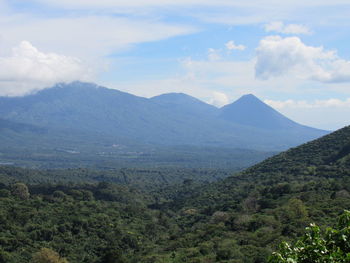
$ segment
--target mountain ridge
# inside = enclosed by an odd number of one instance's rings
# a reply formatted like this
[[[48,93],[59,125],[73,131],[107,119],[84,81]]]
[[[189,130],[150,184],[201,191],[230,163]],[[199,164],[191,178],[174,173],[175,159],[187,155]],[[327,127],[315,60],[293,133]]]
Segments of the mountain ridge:
[[[93,135],[117,138],[125,138],[147,144],[170,145],[191,145],[255,149],[272,150],[285,149],[318,137],[328,132],[306,127],[295,123],[295,129],[268,129],[259,125],[248,124],[237,121],[228,120],[220,115],[226,108],[220,109],[185,94],[174,93],[157,96],[149,99],[137,96],[124,92],[99,86],[95,84],[79,82],[75,82],[68,84],[58,84],[52,87],[27,96],[10,98],[0,97],[0,113],[3,119],[42,127],[50,130],[66,132],[70,131],[88,133]],[[231,108],[235,103],[226,106]]]
[[[216,116],[217,108],[214,106],[206,103],[192,96],[188,95],[184,93],[166,93],[164,94],[158,95],[150,98],[151,101],[163,106],[163,107],[174,108],[181,111],[186,113],[203,114],[203,112],[212,116]]]

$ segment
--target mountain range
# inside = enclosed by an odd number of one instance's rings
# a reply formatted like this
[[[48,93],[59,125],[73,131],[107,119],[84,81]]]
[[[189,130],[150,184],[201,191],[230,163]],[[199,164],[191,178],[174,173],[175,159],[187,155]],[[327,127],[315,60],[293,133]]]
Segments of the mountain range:
[[[22,97],[0,97],[0,121],[2,133],[2,140],[9,138],[32,136],[40,145],[40,140],[45,140],[49,145],[53,140],[63,145],[78,142],[74,146],[83,144],[110,143],[128,145],[159,145],[166,146],[183,145],[238,148],[266,150],[282,150],[319,137],[329,132],[301,125],[287,118],[264,103],[253,95],[245,95],[233,103],[220,108],[215,107],[188,95],[180,93],[173,93],[165,94],[148,99],[112,89],[105,88],[92,83],[74,82],[67,84],[58,84],[53,87]]]

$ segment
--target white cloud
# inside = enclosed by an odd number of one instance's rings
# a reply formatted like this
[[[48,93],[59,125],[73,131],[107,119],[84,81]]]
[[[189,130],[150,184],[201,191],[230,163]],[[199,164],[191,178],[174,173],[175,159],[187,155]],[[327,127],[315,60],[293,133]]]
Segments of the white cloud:
[[[229,25],[248,25],[265,24],[274,21],[297,21],[302,24],[306,24],[316,28],[322,25],[349,25],[350,21],[348,14],[350,7],[350,2],[346,0],[331,1],[327,0],[313,0],[309,1],[297,0],[264,0],[263,4],[258,0],[235,1],[229,0],[224,4],[220,1],[212,1],[213,5],[210,9],[193,12],[194,16],[203,21]],[[299,31],[300,33],[301,29],[298,24],[294,24],[286,29],[287,33]],[[306,28],[303,28],[304,33]]]
[[[350,115],[350,98],[340,100],[342,99],[331,99],[310,101],[302,100],[287,100],[283,101],[275,100],[265,100],[264,102],[277,109],[283,114],[300,123],[323,129],[334,130],[345,126],[350,124],[348,116]]]
[[[92,0],[38,0],[35,2],[43,2],[41,3],[68,8],[76,8],[83,9],[98,8],[102,9],[109,8],[137,7],[157,6],[190,5],[194,5],[201,4],[207,5],[207,4],[211,5],[210,0],[180,0],[176,1],[168,0],[131,0],[127,1],[121,0],[98,0],[100,1]]]
[[[220,50],[211,48],[209,48],[208,51],[208,58],[211,62],[212,61],[220,60],[221,58]]]
[[[218,107],[221,107],[228,104],[229,103],[229,99],[227,95],[224,93],[215,91],[212,93],[212,97],[208,102],[208,103]]]
[[[187,81],[203,87],[211,88],[216,91],[219,88],[231,97],[237,97],[249,93],[259,94],[270,91],[274,92],[274,91],[278,90],[282,92],[294,92],[300,85],[306,81],[297,79],[292,76],[285,76],[278,78],[274,78],[267,81],[255,78],[255,58],[247,61],[238,61],[225,59],[217,60],[197,60],[190,58],[181,61],[181,66],[190,77]],[[281,91],[281,86],[284,89]]]
[[[100,1],[92,0],[32,0],[32,2],[40,2],[44,4],[48,4],[58,6],[69,8],[98,8],[105,9],[103,8],[124,7],[134,7],[157,6],[203,6],[223,6],[246,7],[261,7],[261,1],[255,0],[238,1],[226,0],[219,0],[215,1],[209,0],[180,0],[176,1],[168,0],[131,0],[127,1],[123,0],[98,0]],[[348,0],[335,0],[331,1],[325,0],[312,1],[298,0],[286,0],[281,3],[281,1],[275,0],[266,0],[263,5],[267,6],[271,5],[274,7],[282,5],[293,6],[305,6],[303,7],[312,6],[321,6],[344,5],[348,4]]]
[[[208,51],[208,60],[211,61],[217,61],[223,59],[222,55],[223,49],[219,49],[209,48]],[[236,45],[234,41],[232,40],[224,44],[227,51],[227,53],[229,53],[234,50],[238,50],[242,51],[245,50],[246,47],[243,45]]]
[[[320,18],[327,17],[327,20],[322,19],[322,23],[330,24],[335,23],[348,24],[350,20],[348,15],[349,11],[349,0],[336,0],[332,1],[326,0],[309,1],[297,0],[265,0],[263,6],[259,0],[247,0],[243,1],[223,0],[179,0],[175,1],[171,0],[102,0],[98,1],[94,0],[28,0],[25,2],[32,2],[37,3],[42,6],[56,9],[59,8],[73,11],[75,13],[106,14],[125,14],[130,15],[134,18],[138,16],[151,18],[171,16],[172,17],[194,17],[203,22],[216,23],[229,25],[267,23],[272,20],[279,21],[297,21],[311,25],[320,25]],[[328,6],[333,8],[324,8]]]
[[[241,45],[236,45],[234,41],[232,40],[228,42],[225,45],[226,49],[230,51],[234,50],[238,50],[242,51],[246,49],[246,47],[245,46],[240,44]]]
[[[322,100],[318,100],[311,102],[310,102],[303,100],[302,101],[292,100],[279,101],[277,100],[265,100],[264,102],[277,109],[290,108],[300,108],[304,109],[321,108],[350,108],[350,98],[348,98],[344,100],[337,99],[331,98],[333,99]]]
[[[283,38],[279,36],[270,36],[261,40],[259,46],[256,50],[257,58],[255,69],[256,69],[256,77],[260,79],[268,79],[272,77],[276,77],[290,74],[302,79],[307,79],[322,82],[350,82],[350,62],[340,58],[335,51],[328,51],[321,47],[306,46],[298,37],[291,37]]]
[[[40,51],[27,41],[22,41],[19,45],[13,48],[11,56],[5,57],[0,57],[0,95],[5,96],[14,96],[23,95],[36,90],[45,88],[58,82],[68,82],[76,80],[91,80],[92,77],[92,73],[79,59],[53,53],[44,53]]]
[[[80,57],[96,59],[110,54],[114,52],[122,51],[134,44],[162,40],[176,36],[188,34],[198,31],[195,27],[191,26],[171,24],[152,19],[129,17],[95,16],[59,17],[48,18],[23,15],[15,15],[8,17],[4,16],[0,16],[0,33],[5,37],[8,42],[13,44],[25,39],[48,50],[54,50],[57,52]]]
[[[303,25],[295,24],[290,24],[286,25],[282,22],[280,21],[276,21],[265,25],[264,28],[266,32],[274,32],[286,34],[297,34],[295,35],[302,34],[311,34],[311,32],[309,28]]]

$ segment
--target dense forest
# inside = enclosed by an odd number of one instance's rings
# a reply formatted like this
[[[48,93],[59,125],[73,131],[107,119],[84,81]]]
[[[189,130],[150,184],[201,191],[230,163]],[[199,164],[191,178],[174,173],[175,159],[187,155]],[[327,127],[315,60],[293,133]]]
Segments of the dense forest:
[[[315,222],[322,232],[328,226],[339,226],[336,218],[350,208],[350,127],[346,127],[322,138],[284,152],[268,159],[242,172],[214,169],[144,168],[105,170],[76,169],[48,170],[32,170],[3,166],[0,171],[0,262],[74,262],[176,263],[180,262],[199,263],[221,262],[232,263],[242,262],[247,263],[272,262],[287,262],[271,257],[282,241],[291,242],[298,237],[305,241],[304,228]],[[282,248],[279,253],[282,257],[290,255],[296,259],[300,255],[291,255]],[[53,261],[44,261],[49,257]]]

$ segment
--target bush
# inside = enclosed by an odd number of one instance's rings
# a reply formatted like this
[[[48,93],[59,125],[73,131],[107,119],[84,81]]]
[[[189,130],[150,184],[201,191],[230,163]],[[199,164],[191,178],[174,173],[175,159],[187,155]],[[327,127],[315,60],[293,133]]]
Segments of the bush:
[[[22,183],[17,183],[12,186],[12,191],[11,191],[13,195],[21,199],[21,200],[25,200],[29,199],[30,195],[27,185]]]
[[[323,233],[317,225],[313,224],[306,228],[306,232],[303,237],[298,240],[294,245],[291,245],[286,242],[284,242],[280,245],[279,252],[274,252],[269,259],[269,263],[307,263],[311,262],[316,263],[343,263],[350,262],[350,211],[345,211],[343,215],[340,216],[336,229],[328,228]]]
[[[68,263],[68,262],[65,258],[61,258],[58,253],[48,248],[42,248],[39,252],[35,253],[32,259],[32,263]]]

